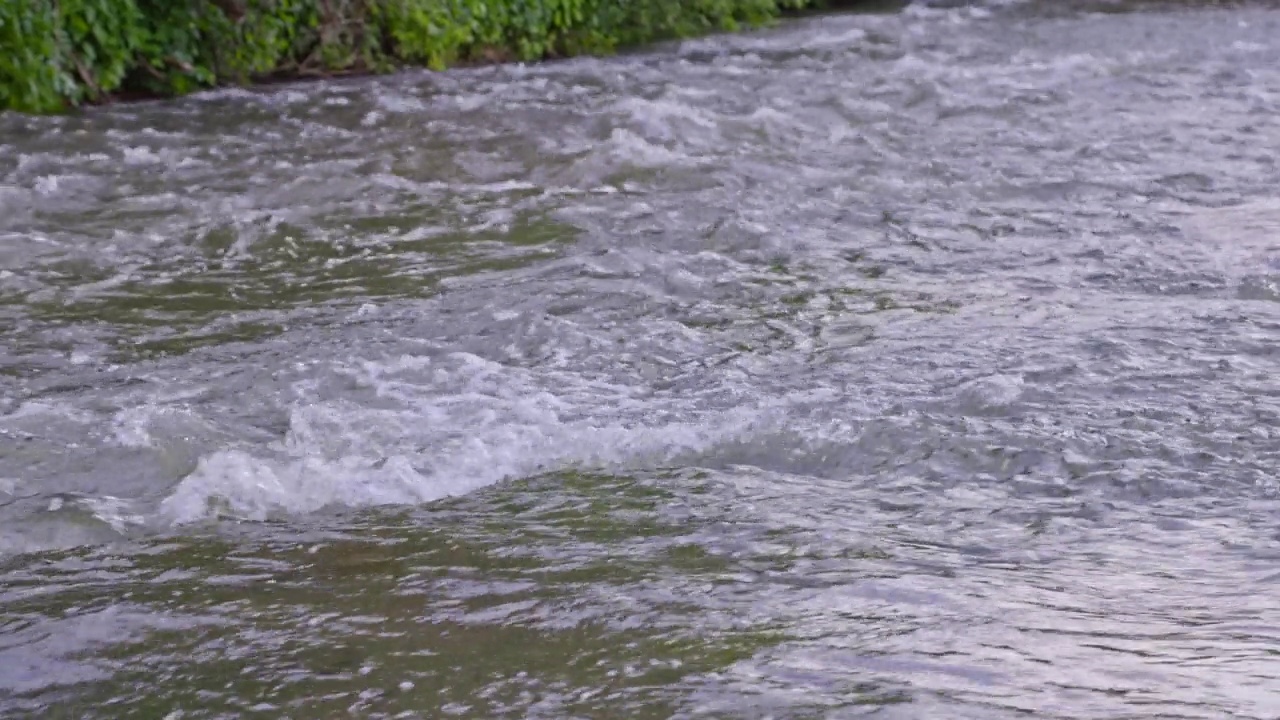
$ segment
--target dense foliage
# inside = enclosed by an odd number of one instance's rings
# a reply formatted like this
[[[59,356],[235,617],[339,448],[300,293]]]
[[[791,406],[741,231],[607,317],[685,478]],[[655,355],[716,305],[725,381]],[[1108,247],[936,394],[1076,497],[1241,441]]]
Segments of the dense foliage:
[[[765,23],[783,11],[815,4],[817,0],[0,0],[0,108],[47,113],[120,93],[177,94],[217,84],[240,83],[275,75],[291,76],[385,70],[401,63],[425,64],[436,69],[457,62],[485,60],[531,60],[550,56],[610,52],[623,45]]]

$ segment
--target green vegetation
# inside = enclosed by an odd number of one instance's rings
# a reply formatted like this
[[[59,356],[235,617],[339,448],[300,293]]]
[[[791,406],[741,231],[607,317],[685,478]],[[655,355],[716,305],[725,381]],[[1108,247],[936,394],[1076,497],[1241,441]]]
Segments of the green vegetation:
[[[588,53],[605,54],[627,45],[767,23],[784,11],[816,6],[822,0],[0,0],[0,107],[29,112],[53,112],[118,95],[175,95],[220,84],[240,84],[269,78],[385,71],[403,64],[422,64],[438,69],[456,63],[504,60],[528,60]]]

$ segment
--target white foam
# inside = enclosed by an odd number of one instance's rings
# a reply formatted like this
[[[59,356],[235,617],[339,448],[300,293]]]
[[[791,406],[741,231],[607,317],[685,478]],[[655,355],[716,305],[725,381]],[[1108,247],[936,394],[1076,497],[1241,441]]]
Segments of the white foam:
[[[125,164],[134,165],[141,165],[156,164],[165,162],[165,156],[146,146],[125,146],[122,150],[123,160]]]
[[[198,466],[161,504],[161,516],[178,525],[220,515],[261,521],[276,513],[309,513],[330,506],[367,506],[422,503],[464,493],[508,479],[565,469],[603,469],[636,461],[648,464],[706,447],[718,439],[741,431],[750,424],[750,413],[728,413],[698,421],[641,426],[619,423],[598,425],[590,421],[559,423],[537,423],[520,420],[521,408],[512,407],[514,417],[509,421],[494,413],[484,418],[488,425],[448,442],[435,454],[371,456],[359,452],[328,458],[323,448],[326,442],[349,443],[354,439],[315,433],[306,442],[294,436],[272,451],[221,450],[201,459]],[[435,440],[428,429],[421,439],[429,445]]]
[[[1021,376],[997,373],[965,382],[954,393],[952,400],[957,410],[963,413],[984,414],[1009,410],[1021,398],[1025,389],[1025,383]]]
[[[221,515],[259,521],[278,513],[308,513],[330,506],[361,506],[422,503],[470,491],[508,479],[567,469],[599,469],[661,465],[674,458],[753,431],[768,411],[764,405],[750,404],[728,409],[701,408],[696,398],[675,397],[658,403],[641,388],[573,374],[512,368],[460,352],[435,361],[420,357],[356,361],[338,369],[358,385],[374,390],[375,400],[346,399],[300,404],[292,410],[287,434],[275,444],[228,447],[205,455],[160,505],[162,519],[179,525]]]
[[[422,99],[410,95],[388,92],[384,92],[376,95],[375,100],[379,108],[389,113],[396,114],[416,114],[425,110],[427,106]]]
[[[614,109],[630,118],[633,124],[646,139],[661,142],[688,139],[691,133],[706,135],[709,130],[712,138],[717,137],[718,119],[713,113],[674,99],[650,100],[638,97],[629,97],[617,102]]]
[[[53,175],[46,175],[37,178],[34,186],[35,192],[41,195],[51,195],[59,191],[60,180],[59,176]]]
[[[691,159],[686,155],[671,150],[661,145],[653,143],[629,130],[618,128],[612,132],[605,149],[611,158],[642,167],[661,167],[671,164],[682,165]]]
[[[678,147],[669,147],[661,142],[653,141],[627,128],[619,127],[613,129],[608,139],[593,146],[585,155],[573,163],[573,174],[580,187],[601,184],[612,174],[632,169],[687,167],[696,167],[701,161],[698,156],[681,151]]]

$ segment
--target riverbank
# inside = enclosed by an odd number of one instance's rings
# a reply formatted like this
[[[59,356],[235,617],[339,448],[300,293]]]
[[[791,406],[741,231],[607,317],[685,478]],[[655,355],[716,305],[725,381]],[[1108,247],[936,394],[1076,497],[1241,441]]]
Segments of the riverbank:
[[[123,97],[175,96],[210,87],[303,77],[382,72],[413,65],[438,69],[462,63],[535,60],[586,54],[611,54],[618,49],[662,40],[766,25],[783,14],[817,9],[832,4],[823,0],[441,0],[66,0],[59,3],[0,0],[0,108],[35,113],[49,113]]]

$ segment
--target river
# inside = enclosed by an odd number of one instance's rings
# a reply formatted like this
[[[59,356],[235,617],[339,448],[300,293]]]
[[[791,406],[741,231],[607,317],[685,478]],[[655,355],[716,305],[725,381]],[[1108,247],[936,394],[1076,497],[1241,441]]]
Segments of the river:
[[[1280,7],[1006,2],[914,4],[901,11],[804,17],[762,32],[685,41],[620,56],[215,91],[180,100],[117,104],[63,117],[0,117],[0,717],[46,718],[1278,718],[1280,700]]]

